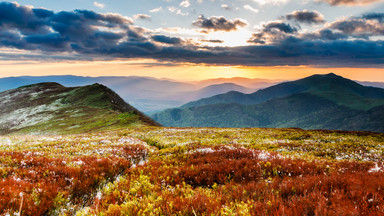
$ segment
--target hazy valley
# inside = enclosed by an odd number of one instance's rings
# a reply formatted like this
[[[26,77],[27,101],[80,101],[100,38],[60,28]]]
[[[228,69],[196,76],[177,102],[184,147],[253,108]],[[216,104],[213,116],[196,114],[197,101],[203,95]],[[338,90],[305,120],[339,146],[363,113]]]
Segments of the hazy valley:
[[[166,110],[152,115],[155,120],[166,126],[201,127],[295,127],[307,129],[358,130],[384,132],[384,89],[380,88],[363,86],[355,82],[333,74],[315,75],[295,81],[282,83],[248,94],[234,91],[195,101],[186,104],[178,108]]]

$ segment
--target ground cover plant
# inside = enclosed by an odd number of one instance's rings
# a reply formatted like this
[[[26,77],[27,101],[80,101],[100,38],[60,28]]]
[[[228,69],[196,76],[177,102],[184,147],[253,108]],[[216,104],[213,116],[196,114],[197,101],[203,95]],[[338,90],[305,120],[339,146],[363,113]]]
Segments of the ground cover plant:
[[[0,215],[7,215],[384,215],[384,170],[383,166],[384,146],[384,135],[376,133],[322,131],[308,131],[297,129],[251,129],[138,127],[86,134],[46,136],[38,135],[9,135],[0,137]]]

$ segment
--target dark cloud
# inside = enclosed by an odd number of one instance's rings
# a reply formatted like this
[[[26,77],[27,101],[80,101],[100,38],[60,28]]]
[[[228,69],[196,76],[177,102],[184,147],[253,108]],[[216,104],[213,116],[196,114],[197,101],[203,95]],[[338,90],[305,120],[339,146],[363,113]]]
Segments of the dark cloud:
[[[302,35],[301,36],[302,39],[311,40],[319,40],[330,41],[337,40],[348,39],[349,36],[346,34],[339,32],[332,31],[331,29],[323,29],[317,32],[304,34]]]
[[[299,30],[295,27],[294,27],[287,23],[285,23],[281,21],[271,21],[271,22],[264,24],[262,29],[258,32],[253,34],[252,38],[248,40],[249,43],[260,44],[264,44],[269,42],[280,41],[288,37],[293,34],[296,34]]]
[[[67,50],[69,49],[68,45],[67,40],[63,39],[60,35],[56,33],[51,33],[53,34],[39,35],[34,35],[25,37],[25,41],[30,44],[34,44],[38,49],[40,45],[41,46],[44,47],[45,51],[61,49],[62,50]]]
[[[222,65],[237,65],[260,66],[274,66],[278,65],[282,66],[287,65],[293,66],[304,65],[342,67],[362,67],[363,65],[367,67],[374,66],[383,65],[384,55],[384,42],[360,41],[307,41],[294,38],[289,38],[273,45],[264,45],[233,47],[217,47],[206,50],[189,50],[179,47],[168,47],[161,51],[161,56],[158,56],[158,59],[168,61],[186,61],[194,63],[202,63]]]
[[[367,13],[369,14],[365,14],[361,17],[368,20],[376,20],[380,22],[384,22],[384,13]]]
[[[288,34],[297,32],[297,28],[293,27],[289,24],[279,21],[273,21],[264,25],[264,31],[269,32],[276,30],[281,31],[279,32],[290,33]]]
[[[0,4],[0,48],[15,48],[21,50],[37,50],[36,55],[19,55],[20,58],[41,59],[47,58],[60,60],[71,59],[81,60],[127,58],[148,58],[166,62],[177,63],[183,62],[226,65],[272,66],[277,65],[302,65],[356,67],[384,66],[384,42],[380,40],[369,40],[374,36],[383,36],[382,14],[366,14],[360,17],[354,17],[327,24],[323,29],[305,34],[299,31],[300,27],[281,21],[275,21],[264,24],[253,36],[250,40],[254,45],[235,47],[208,46],[195,44],[186,39],[161,35],[156,35],[143,28],[134,25],[131,19],[115,14],[103,14],[85,10],[66,11],[56,12],[44,9],[36,9],[29,7],[21,6],[16,3],[4,3]],[[237,20],[232,21],[221,17],[206,18],[202,16],[194,23],[200,27],[209,31],[232,31],[247,24],[243,21]],[[1,52],[0,59],[15,59],[17,55],[13,53],[7,53]],[[218,39],[209,42],[222,43]]]
[[[1,27],[6,28],[15,28],[23,34],[30,34],[47,33],[49,30],[46,24],[47,19],[53,15],[54,12],[43,9],[32,9],[29,7],[25,7],[21,6],[15,3],[0,2],[0,23]]]
[[[382,0],[319,0],[329,3],[329,4],[334,6],[337,5],[348,5],[352,6],[357,5],[362,5],[369,4],[381,1]]]
[[[301,23],[306,23],[310,24],[315,23],[313,24],[323,23],[325,22],[323,16],[323,15],[316,11],[312,11],[305,10],[301,11],[295,11],[292,13],[286,15],[286,19],[289,20],[294,20]]]
[[[79,51],[87,49],[87,53],[91,52],[92,50],[107,46],[114,43],[127,36],[126,32],[131,31],[132,20],[116,14],[100,14],[92,11],[82,10],[76,10],[72,12],[63,11],[56,13],[52,11],[44,9],[37,9],[20,5],[13,3],[2,2],[0,5],[0,29],[1,35],[8,35],[2,37],[0,41],[0,46],[13,47],[20,49],[48,51],[69,52],[74,50]],[[117,30],[121,32],[104,30],[109,28]]]
[[[152,39],[157,42],[168,44],[180,44],[184,41],[182,39],[175,37],[170,37],[163,35],[154,35],[150,37],[152,38]]]
[[[222,40],[200,40],[203,42],[216,43],[224,43],[224,41]]]
[[[202,14],[194,23],[193,21],[193,25],[201,28],[206,30],[215,31],[235,31],[240,27],[245,27],[247,24],[247,22],[240,19],[230,20],[225,19],[227,18],[221,17],[215,17],[205,18]]]
[[[367,38],[372,37],[370,36],[384,35],[384,24],[379,22],[375,20],[369,20],[357,18],[358,19],[352,19],[333,22],[329,27],[331,29],[337,30],[352,37],[356,37]]]

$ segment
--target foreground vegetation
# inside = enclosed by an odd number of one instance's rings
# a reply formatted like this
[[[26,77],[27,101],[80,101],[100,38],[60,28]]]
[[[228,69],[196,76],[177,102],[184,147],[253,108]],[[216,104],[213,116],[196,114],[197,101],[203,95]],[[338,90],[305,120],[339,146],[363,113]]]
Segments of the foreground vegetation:
[[[384,134],[323,131],[306,131],[298,129],[244,129],[140,127],[88,134],[52,136],[12,135],[0,137],[0,215],[7,215],[384,215],[384,175],[383,171],[384,141]]]

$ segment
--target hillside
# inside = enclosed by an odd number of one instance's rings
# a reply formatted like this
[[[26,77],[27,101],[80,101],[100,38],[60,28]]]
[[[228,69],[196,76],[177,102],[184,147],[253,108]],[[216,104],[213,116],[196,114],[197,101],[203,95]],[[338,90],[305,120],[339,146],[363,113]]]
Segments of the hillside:
[[[171,109],[152,115],[155,120],[166,126],[172,126],[221,127],[296,127],[308,129],[358,130],[384,132],[384,89],[363,86],[352,81],[333,74],[326,75],[316,75],[296,81],[279,84],[256,92],[252,94],[243,94],[236,91],[189,103],[179,108]]]
[[[16,89],[5,91],[0,93],[0,133],[18,132],[39,133],[48,133],[50,132],[63,133],[86,132],[106,128],[127,126],[131,124],[135,124],[158,125],[153,120],[138,111],[138,110],[126,103],[114,92],[108,88],[100,84],[96,84],[80,87],[65,87],[57,83],[40,83],[24,86]]]

